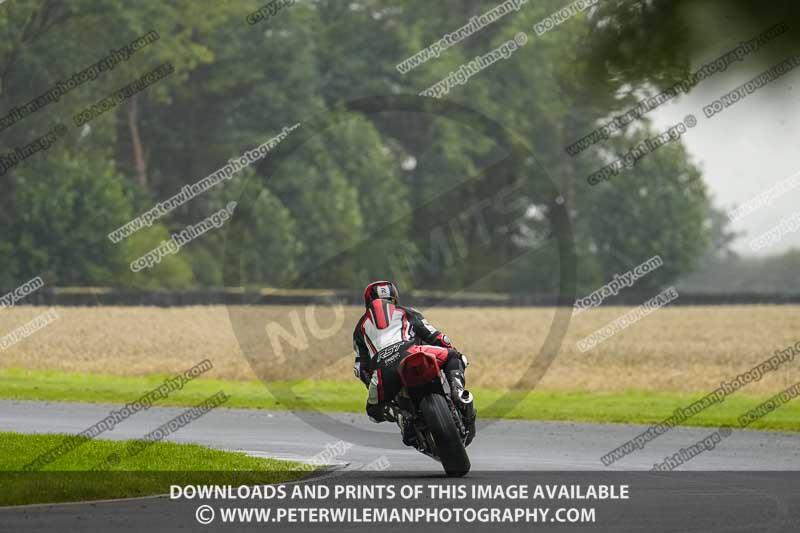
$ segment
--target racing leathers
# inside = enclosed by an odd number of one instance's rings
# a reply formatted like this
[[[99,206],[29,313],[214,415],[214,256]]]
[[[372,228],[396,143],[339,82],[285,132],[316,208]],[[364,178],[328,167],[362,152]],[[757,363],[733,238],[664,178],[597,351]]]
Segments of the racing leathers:
[[[406,355],[418,350],[420,345],[426,345],[425,351],[434,355],[439,359],[455,393],[463,392],[464,388],[464,370],[467,363],[465,357],[454,349],[448,337],[433,326],[415,309],[394,304],[387,299],[375,299],[370,304],[362,318],[358,321],[353,334],[355,357],[354,374],[368,387],[367,413],[374,422],[385,421],[385,405],[395,397],[402,387],[397,369],[400,362]]]

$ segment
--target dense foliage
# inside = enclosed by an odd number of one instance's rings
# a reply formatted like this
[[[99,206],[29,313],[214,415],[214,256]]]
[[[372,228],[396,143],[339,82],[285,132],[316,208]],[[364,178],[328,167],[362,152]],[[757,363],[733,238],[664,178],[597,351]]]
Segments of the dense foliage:
[[[668,29],[658,29],[634,7],[655,4],[678,26],[681,18],[663,2],[603,2],[602,11],[583,12],[539,37],[533,25],[563,6],[562,1],[529,2],[404,75],[394,66],[497,4],[477,1],[311,0],[288,5],[254,25],[245,18],[262,5],[256,2],[73,0],[14,0],[0,6],[0,115],[5,115],[153,29],[160,38],[52,103],[0,130],[0,154],[7,154],[63,124],[68,130],[54,145],[20,162],[0,177],[0,286],[10,287],[39,274],[50,284],[152,287],[220,286],[227,229],[214,228],[149,269],[133,273],[128,264],[189,225],[198,223],[233,200],[247,205],[249,221],[241,258],[243,281],[249,285],[352,287],[363,285],[366,275],[399,275],[407,287],[552,291],[561,259],[554,245],[550,218],[556,206],[565,206],[573,233],[580,287],[593,287],[659,253],[665,266],[641,282],[651,287],[662,286],[691,271],[710,241],[710,208],[700,172],[678,142],[647,155],[633,168],[594,187],[585,178],[642,139],[656,134],[645,117],[630,131],[571,158],[563,148],[593,130],[603,118],[627,109],[631,102],[620,91],[677,81],[689,67],[683,43],[666,43]],[[267,181],[253,164],[120,242],[112,243],[107,234],[294,124],[342,112],[342,103],[376,95],[416,95],[468,62],[508,41],[525,31],[528,43],[451,90],[443,99],[465,105],[500,125],[533,153],[536,161],[506,160],[509,146],[455,118],[423,112],[348,113],[348,119],[310,135],[286,157]],[[168,61],[175,72],[76,128],[73,116]],[[653,33],[643,44],[673,46],[646,65],[612,42],[638,46],[642,35],[626,30],[635,13]],[[511,186],[514,192],[482,221],[465,222],[460,215]],[[384,265],[400,252],[409,259],[404,275]],[[546,197],[555,185],[561,196]]]

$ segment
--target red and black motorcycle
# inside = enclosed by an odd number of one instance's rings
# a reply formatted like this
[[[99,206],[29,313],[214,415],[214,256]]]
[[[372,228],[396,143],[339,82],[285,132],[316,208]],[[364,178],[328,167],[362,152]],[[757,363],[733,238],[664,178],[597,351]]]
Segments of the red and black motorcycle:
[[[402,359],[397,368],[403,387],[390,406],[398,425],[402,428],[405,419],[411,421],[411,425],[416,432],[416,449],[441,463],[448,476],[462,476],[469,472],[471,465],[466,450],[474,435],[467,426],[466,421],[475,419],[475,415],[472,394],[465,390],[454,399],[451,388],[439,361],[435,355],[426,352],[423,346],[419,350],[411,353]]]

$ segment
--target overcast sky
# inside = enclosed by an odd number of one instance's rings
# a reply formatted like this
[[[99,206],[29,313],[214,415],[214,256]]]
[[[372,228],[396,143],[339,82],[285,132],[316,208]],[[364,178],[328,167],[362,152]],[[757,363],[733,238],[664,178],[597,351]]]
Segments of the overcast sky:
[[[800,98],[795,88],[800,82],[800,66],[711,118],[706,118],[702,110],[704,106],[759,74],[778,61],[763,63],[758,61],[759,50],[753,56],[734,64],[726,71],[703,81],[688,94],[663,105],[650,114],[658,131],[663,131],[692,113],[699,123],[681,138],[693,159],[704,171],[704,177],[715,204],[728,210],[757,195],[774,184],[800,172]],[[744,255],[763,255],[782,252],[793,247],[800,248],[800,231],[787,234],[775,245],[757,252],[750,250],[749,242],[793,214],[800,213],[800,187],[778,198],[770,204],[735,221],[731,227],[745,234],[734,243],[735,250]],[[696,58],[693,70],[732,47],[721,43],[716,52],[709,51],[708,56]],[[741,35],[740,40],[748,39],[748,35]]]

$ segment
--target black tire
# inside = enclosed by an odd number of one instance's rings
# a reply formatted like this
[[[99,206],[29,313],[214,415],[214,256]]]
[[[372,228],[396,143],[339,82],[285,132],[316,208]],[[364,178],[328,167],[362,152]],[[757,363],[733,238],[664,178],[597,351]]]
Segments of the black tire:
[[[428,429],[432,436],[440,459],[446,473],[450,476],[462,476],[469,472],[471,464],[458,430],[446,400],[441,394],[431,394],[421,400],[420,407]]]

